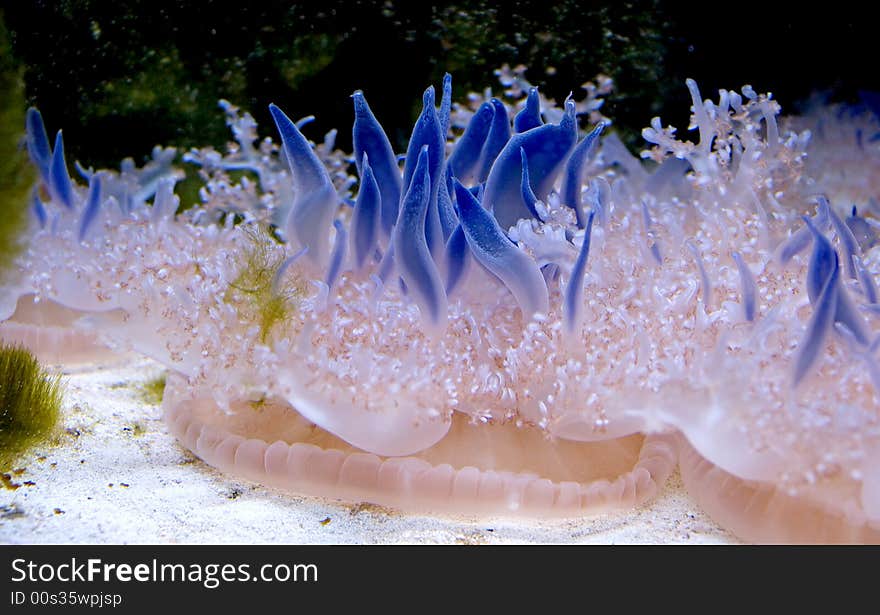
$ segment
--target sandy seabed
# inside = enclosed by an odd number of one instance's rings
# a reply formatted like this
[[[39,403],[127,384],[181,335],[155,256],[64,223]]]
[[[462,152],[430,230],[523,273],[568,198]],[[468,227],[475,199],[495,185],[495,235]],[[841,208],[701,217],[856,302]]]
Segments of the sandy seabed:
[[[723,544],[739,542],[691,503],[676,472],[653,501],[632,511],[564,521],[412,515],[368,504],[353,505],[291,494],[221,474],[192,455],[170,435],[161,419],[161,407],[147,401],[142,384],[164,373],[160,364],[141,358],[128,358],[112,364],[83,366],[63,372],[65,390],[62,433],[58,443],[33,450],[0,487],[0,543],[55,543],[322,544],[510,544],[535,543],[630,544]]]

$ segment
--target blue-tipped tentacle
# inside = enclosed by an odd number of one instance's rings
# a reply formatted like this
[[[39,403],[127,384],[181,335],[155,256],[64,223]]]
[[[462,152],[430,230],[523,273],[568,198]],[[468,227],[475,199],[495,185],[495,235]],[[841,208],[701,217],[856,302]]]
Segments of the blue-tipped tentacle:
[[[583,292],[583,283],[590,246],[592,229],[595,213],[590,211],[586,224],[584,238],[579,253],[572,270],[570,278],[565,290],[564,303],[564,324],[569,333],[573,332],[577,324],[579,311],[582,304]]]
[[[814,244],[807,272],[807,289],[810,300],[815,309],[821,291],[831,276],[832,271],[839,268],[839,259],[838,255],[827,238],[816,226],[810,218],[804,217],[807,227],[813,235]],[[835,322],[843,323],[853,334],[858,341],[863,344],[868,344],[868,335],[865,324],[843,287],[835,291],[835,299],[836,303],[833,317]]]
[[[73,208],[73,201],[74,195],[72,183],[68,173],[65,159],[62,132],[59,130],[56,136],[55,144],[50,165],[50,176],[49,185],[50,191],[62,204],[68,208]]]
[[[746,320],[753,322],[756,316],[757,302],[757,288],[754,276],[739,252],[733,251],[732,256],[737,266],[740,275],[741,281],[742,303]]]
[[[361,181],[352,216],[351,229],[352,253],[354,258],[355,268],[362,269],[376,250],[377,233],[379,228],[381,213],[381,192],[368,159],[368,155],[364,153],[361,165]]]
[[[442,134],[444,141],[447,139],[450,122],[452,102],[452,77],[449,73],[445,73],[442,84],[442,92],[440,108],[438,114]]]
[[[830,242],[809,217],[804,216],[803,220],[813,237],[813,249],[808,266],[806,282],[809,300],[815,305],[818,298],[828,279],[833,268],[837,266],[838,257]]]
[[[424,318],[434,326],[443,327],[447,317],[447,300],[443,284],[425,238],[425,225],[431,196],[430,177],[430,145],[423,144],[412,173],[412,180],[402,202],[400,214],[392,236],[394,253],[393,257],[397,269],[411,296],[413,296]]]
[[[76,172],[84,181],[89,182],[92,176],[95,172],[94,167],[84,168],[79,161],[74,161],[74,167]]]
[[[858,244],[850,229],[833,209],[828,205],[824,196],[819,198],[825,201],[830,217],[831,221],[844,252],[843,255],[847,276],[852,279],[856,279],[857,275],[852,258],[860,253],[860,249]]]
[[[46,210],[39,196],[39,191],[37,187],[33,187],[31,205],[34,214],[41,228],[45,228],[48,219]]]
[[[426,145],[428,154],[427,161],[429,165],[427,169],[430,183],[428,207],[424,227],[427,244],[433,256],[439,260],[443,245],[443,236],[440,222],[437,202],[443,167],[445,163],[445,140],[442,134],[440,123],[434,103],[434,89],[432,85],[424,91],[422,112],[416,122],[408,145],[403,180],[404,186],[411,187],[412,179],[422,151]]]
[[[100,174],[94,174],[91,179],[85,208],[82,214],[78,236],[78,240],[81,242],[85,239],[91,227],[96,220],[100,211],[102,193]]]
[[[27,148],[31,159],[37,167],[44,182],[49,184],[49,179],[50,163],[52,155],[46,129],[40,112],[35,108],[32,107],[27,110],[26,119],[26,138]]]
[[[468,251],[467,240],[463,230],[460,224],[458,224],[446,243],[446,248],[447,278],[445,287],[447,296],[451,296],[454,290],[463,277],[468,263]]]
[[[284,149],[290,168],[295,190],[294,202],[287,219],[286,228],[288,239],[300,247],[309,247],[307,257],[321,267],[326,266],[329,253],[329,229],[338,207],[338,200],[336,192],[325,168],[314,152],[310,144],[293,123],[276,105],[270,104],[269,108],[281,136]]]
[[[811,367],[815,363],[833,325],[834,321],[839,289],[838,281],[839,277],[838,258],[836,252],[832,252],[829,265],[830,269],[822,287],[814,303],[814,311],[807,329],[807,333],[801,344],[795,363],[793,382],[796,387],[803,379]]]
[[[343,224],[338,220],[334,220],[333,225],[336,231],[336,237],[325,281],[329,289],[332,289],[341,271],[345,258],[348,241],[348,234]]]
[[[455,230],[458,225],[458,219],[453,201],[453,181],[450,168],[447,164],[443,170],[441,177],[441,183],[438,193],[438,213],[444,242],[448,242],[449,238]]]
[[[491,102],[494,111],[492,121],[488,135],[482,149],[479,165],[478,178],[479,183],[485,182],[495,161],[511,138],[510,123],[505,105],[498,98],[492,98]]]
[[[529,175],[528,164],[528,157],[524,148],[520,148],[522,169],[521,188],[522,197],[527,209],[534,218],[540,219],[537,209],[537,205],[538,199],[532,188]]]
[[[562,188],[562,203],[575,210],[578,228],[584,228],[585,222],[583,208],[581,204],[581,191],[584,180],[584,171],[587,164],[595,155],[600,137],[607,126],[607,122],[599,122],[594,129],[581,140],[574,149],[566,164]]]
[[[301,130],[307,125],[312,122],[316,119],[314,115],[309,115],[297,120],[294,124],[297,129]]]
[[[543,125],[540,108],[540,100],[537,87],[531,87],[525,105],[521,111],[514,116],[514,129],[516,133],[521,133],[536,127]]]
[[[476,181],[477,169],[483,147],[492,124],[494,113],[494,106],[487,102],[482,104],[471,119],[449,158],[448,165],[451,169],[453,176],[466,185],[470,185]]]
[[[712,292],[711,283],[703,262],[698,248],[694,242],[690,239],[684,242],[695,259],[700,277],[700,284],[703,302],[705,309],[709,311]]]
[[[389,140],[386,134],[370,109],[361,91],[357,91],[352,95],[355,111],[355,120],[353,128],[353,138],[354,154],[358,172],[363,184],[363,174],[362,161],[365,154],[369,157],[374,178],[380,190],[381,198],[381,227],[386,236],[390,236],[393,227],[397,219],[402,190],[402,182],[398,163]]]
[[[537,198],[545,201],[577,139],[577,130],[574,102],[569,100],[566,104],[566,112],[558,125],[548,124],[513,136],[496,159],[487,179],[483,202],[487,209],[493,213],[502,229],[507,229],[515,225],[518,219],[531,217],[524,201],[521,188],[522,172],[522,157],[520,149],[524,149],[527,155],[530,181]]]
[[[783,244],[780,249],[779,255],[780,261],[783,265],[787,264],[795,255],[803,251],[810,244],[810,233],[806,228],[802,228],[792,234]]]
[[[543,276],[536,262],[510,241],[495,219],[476,199],[467,188],[456,182],[455,188],[461,224],[471,251],[476,260],[501,280],[513,295],[523,313],[524,318],[529,319],[536,312],[547,313],[549,309],[549,295]]]
[[[783,265],[787,264],[794,256],[804,250],[810,243],[811,237],[815,234],[810,230],[809,225],[801,228],[790,236],[783,244],[779,253],[780,260]],[[815,229],[826,229],[830,222],[830,216],[828,204],[826,200],[820,199],[816,214],[811,220]]]

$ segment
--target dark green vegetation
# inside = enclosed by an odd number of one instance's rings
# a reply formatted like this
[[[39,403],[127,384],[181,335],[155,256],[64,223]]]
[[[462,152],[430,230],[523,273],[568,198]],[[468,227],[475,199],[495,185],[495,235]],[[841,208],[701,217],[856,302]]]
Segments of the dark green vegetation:
[[[20,347],[0,344],[0,472],[6,472],[12,469],[18,458],[24,453],[35,446],[48,441],[56,432],[59,420],[62,397],[59,377],[48,374],[29,351]]]
[[[856,89],[880,90],[880,72],[864,68],[874,56],[875,27],[867,3],[843,5],[832,11],[805,11],[801,3],[765,3],[760,10],[732,7],[718,14],[699,4],[652,0],[589,2],[581,0],[436,0],[432,3],[397,0],[345,0],[244,2],[234,6],[211,3],[75,0],[52,2],[25,0],[8,4],[6,18],[15,55],[24,66],[28,102],[41,108],[51,133],[64,126],[70,161],[115,168],[123,157],[133,156],[139,164],[156,143],[181,147],[223,144],[230,138],[216,104],[223,97],[253,113],[265,135],[274,133],[266,108],[269,102],[279,103],[291,117],[318,116],[305,133],[317,141],[330,128],[339,128],[339,146],[350,150],[351,92],[362,88],[399,152],[405,144],[427,83],[439,84],[444,70],[454,74],[454,97],[489,86],[501,91],[491,72],[504,63],[530,66],[527,77],[557,101],[601,71],[615,79],[617,87],[602,109],[632,147],[641,147],[639,132],[655,114],[677,127],[686,125],[689,101],[684,78],[695,77],[705,95],[750,83],[759,92],[771,90],[787,109],[817,89],[834,88],[854,101]]]
[[[2,22],[2,12],[0,12],[0,284],[14,257],[22,247],[20,239],[27,224],[27,204],[29,192],[34,180],[33,168],[28,161],[26,151],[21,147],[25,118],[24,86],[21,75],[22,71],[15,63],[10,52],[8,36]]]
[[[638,111],[637,129],[655,112],[668,90],[664,58],[670,27],[660,0],[637,0],[600,6],[576,1],[553,3],[531,0],[508,3],[487,0],[422,2],[382,0],[242,3],[231,10],[205,3],[125,2],[115,3],[86,0],[35,2],[26,0],[8,8],[6,15],[16,54],[26,66],[28,101],[40,107],[51,133],[63,125],[70,161],[115,168],[124,156],[134,156],[139,163],[156,143],[181,146],[222,145],[230,138],[216,103],[222,97],[252,112],[266,135],[274,132],[266,110],[269,102],[280,103],[291,117],[318,116],[308,135],[318,140],[329,128],[340,128],[340,145],[350,149],[351,92],[362,89],[399,150],[403,149],[421,105],[421,93],[428,83],[439,84],[445,70],[453,73],[456,98],[489,86],[501,91],[492,71],[505,63],[531,66],[528,77],[559,101],[580,84],[602,71],[616,79],[620,87],[607,106],[616,117]]]

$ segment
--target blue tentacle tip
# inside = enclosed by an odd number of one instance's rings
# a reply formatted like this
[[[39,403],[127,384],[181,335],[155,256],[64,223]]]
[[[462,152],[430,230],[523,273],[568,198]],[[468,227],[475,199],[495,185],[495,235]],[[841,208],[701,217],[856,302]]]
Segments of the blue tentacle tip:
[[[32,192],[32,198],[31,200],[33,213],[34,213],[41,228],[45,228],[48,218],[46,210],[39,196],[39,190],[35,187]]]
[[[463,134],[458,141],[449,159],[448,164],[455,176],[465,185],[469,185],[476,181],[477,167],[479,163],[482,150],[491,127],[494,115],[494,107],[491,103],[485,102],[478,109],[469,122]]]
[[[506,107],[498,98],[492,98],[490,102],[493,107],[493,119],[486,140],[482,149],[478,175],[478,179],[481,183],[486,180],[495,161],[511,138],[511,130]]]
[[[445,140],[442,135],[440,122],[434,103],[434,89],[431,85],[425,91],[423,97],[423,109],[414,127],[407,150],[403,181],[404,185],[409,188],[423,148],[427,145],[427,169],[429,180],[429,198],[425,226],[426,237],[431,254],[439,256],[443,246],[443,237],[437,203],[442,171],[445,161]]]
[[[95,221],[100,210],[101,200],[101,180],[99,174],[94,174],[91,180],[86,205],[81,218],[78,239],[81,243],[85,238],[90,228]]]
[[[343,224],[338,220],[334,220],[333,225],[336,231],[336,237],[326,278],[326,283],[328,287],[332,289],[341,270],[344,262],[348,243],[348,234]]]
[[[537,219],[542,219],[537,210],[537,204],[539,200],[535,194],[532,188],[529,175],[528,161],[528,157],[525,149],[521,147],[520,149],[522,169],[521,186],[522,197],[525,204],[531,215]]]
[[[41,114],[36,108],[32,107],[27,110],[26,119],[26,139],[28,151],[31,159],[38,168],[43,180],[48,183],[51,157],[52,155],[47,133]]]
[[[793,381],[795,387],[801,382],[816,361],[833,325],[838,299],[839,286],[838,281],[839,268],[837,254],[832,251],[830,270],[818,295],[814,304],[814,311],[808,326],[806,335],[800,346],[795,362]]]
[[[538,312],[546,314],[549,309],[549,293],[543,276],[536,262],[510,241],[495,219],[460,182],[455,181],[455,189],[461,223],[469,246],[475,259],[499,279],[510,290],[526,319]]]
[[[59,130],[56,136],[55,145],[51,160],[50,173],[50,190],[56,198],[60,200],[62,204],[68,208],[73,208],[73,202],[74,196],[72,183],[67,168],[65,159],[62,132]]]
[[[332,183],[323,165],[314,152],[312,146],[286,114],[274,104],[270,104],[269,109],[281,137],[285,153],[298,190],[303,191],[319,190]]]
[[[802,218],[813,237],[813,249],[807,271],[807,290],[811,303],[815,304],[833,268],[837,262],[837,255],[830,242],[809,217],[805,216]]]
[[[286,230],[289,238],[293,239],[302,247],[309,247],[308,258],[321,266],[326,265],[329,251],[329,229],[338,207],[338,198],[334,187],[325,168],[313,150],[309,142],[296,127],[294,123],[275,104],[270,104],[269,108],[280,134],[295,188],[295,198],[286,223]]]
[[[446,72],[443,77],[441,103],[438,115],[440,122],[441,130],[444,140],[447,139],[450,122],[452,103],[452,75]]]
[[[446,244],[447,277],[446,284],[446,295],[450,296],[464,275],[468,261],[468,257],[467,240],[460,223],[450,236]]]
[[[581,203],[581,192],[584,181],[584,173],[586,165],[595,155],[597,149],[599,138],[608,124],[600,121],[593,130],[580,141],[574,149],[566,164],[562,192],[562,200],[564,204],[574,209],[578,227],[584,228],[584,215]]]
[[[512,137],[496,159],[487,178],[484,200],[486,208],[493,212],[500,226],[505,229],[514,226],[519,219],[532,216],[522,194],[522,158],[521,149],[525,150],[528,161],[528,172],[532,188],[538,199],[545,200],[576,143],[577,133],[574,102],[566,103],[566,112],[559,124],[547,124]]]
[[[420,150],[410,184],[402,202],[399,218],[393,232],[393,257],[401,277],[409,294],[413,296],[423,316],[435,327],[439,327],[445,323],[447,315],[447,301],[444,287],[428,246],[425,235],[425,227],[431,194],[429,169],[430,165],[429,144],[424,144]]]
[[[368,156],[372,167],[374,178],[379,187],[381,198],[381,227],[386,236],[390,236],[393,227],[397,220],[399,205],[403,188],[398,162],[388,137],[371,110],[362,92],[357,90],[352,96],[355,110],[355,121],[353,127],[353,138],[354,156],[359,176],[363,179],[362,161],[364,156]]]
[[[351,226],[352,230],[352,248],[355,264],[358,269],[363,268],[370,256],[375,253],[377,234],[380,220],[381,204],[381,192],[366,153],[364,153],[361,165],[361,183],[355,203]]]
[[[514,118],[514,132],[521,133],[544,124],[541,118],[540,103],[538,88],[531,87],[524,107]]]
[[[738,268],[741,280],[741,284],[744,314],[747,321],[753,322],[756,316],[757,304],[757,286],[753,274],[743,259],[740,253],[735,251],[732,256]]]
[[[573,332],[576,327],[583,295],[583,281],[585,274],[587,261],[589,254],[592,228],[595,215],[595,211],[590,211],[586,224],[584,238],[576,260],[568,283],[565,290],[564,303],[564,323],[568,332]]]

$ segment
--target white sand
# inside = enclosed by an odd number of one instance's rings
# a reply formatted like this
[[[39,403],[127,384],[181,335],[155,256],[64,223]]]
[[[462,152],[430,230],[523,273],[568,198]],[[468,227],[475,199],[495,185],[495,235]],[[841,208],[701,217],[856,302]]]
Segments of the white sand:
[[[64,433],[58,445],[40,448],[21,461],[25,471],[11,478],[21,486],[13,490],[0,487],[0,543],[463,543],[712,544],[737,542],[736,538],[716,525],[689,500],[676,473],[657,498],[646,506],[631,512],[567,521],[533,521],[517,519],[432,517],[406,514],[370,505],[355,506],[294,495],[220,474],[185,450],[167,433],[159,407],[144,401],[139,385],[163,373],[161,366],[149,360],[136,358],[105,366],[90,366],[65,373]]]

